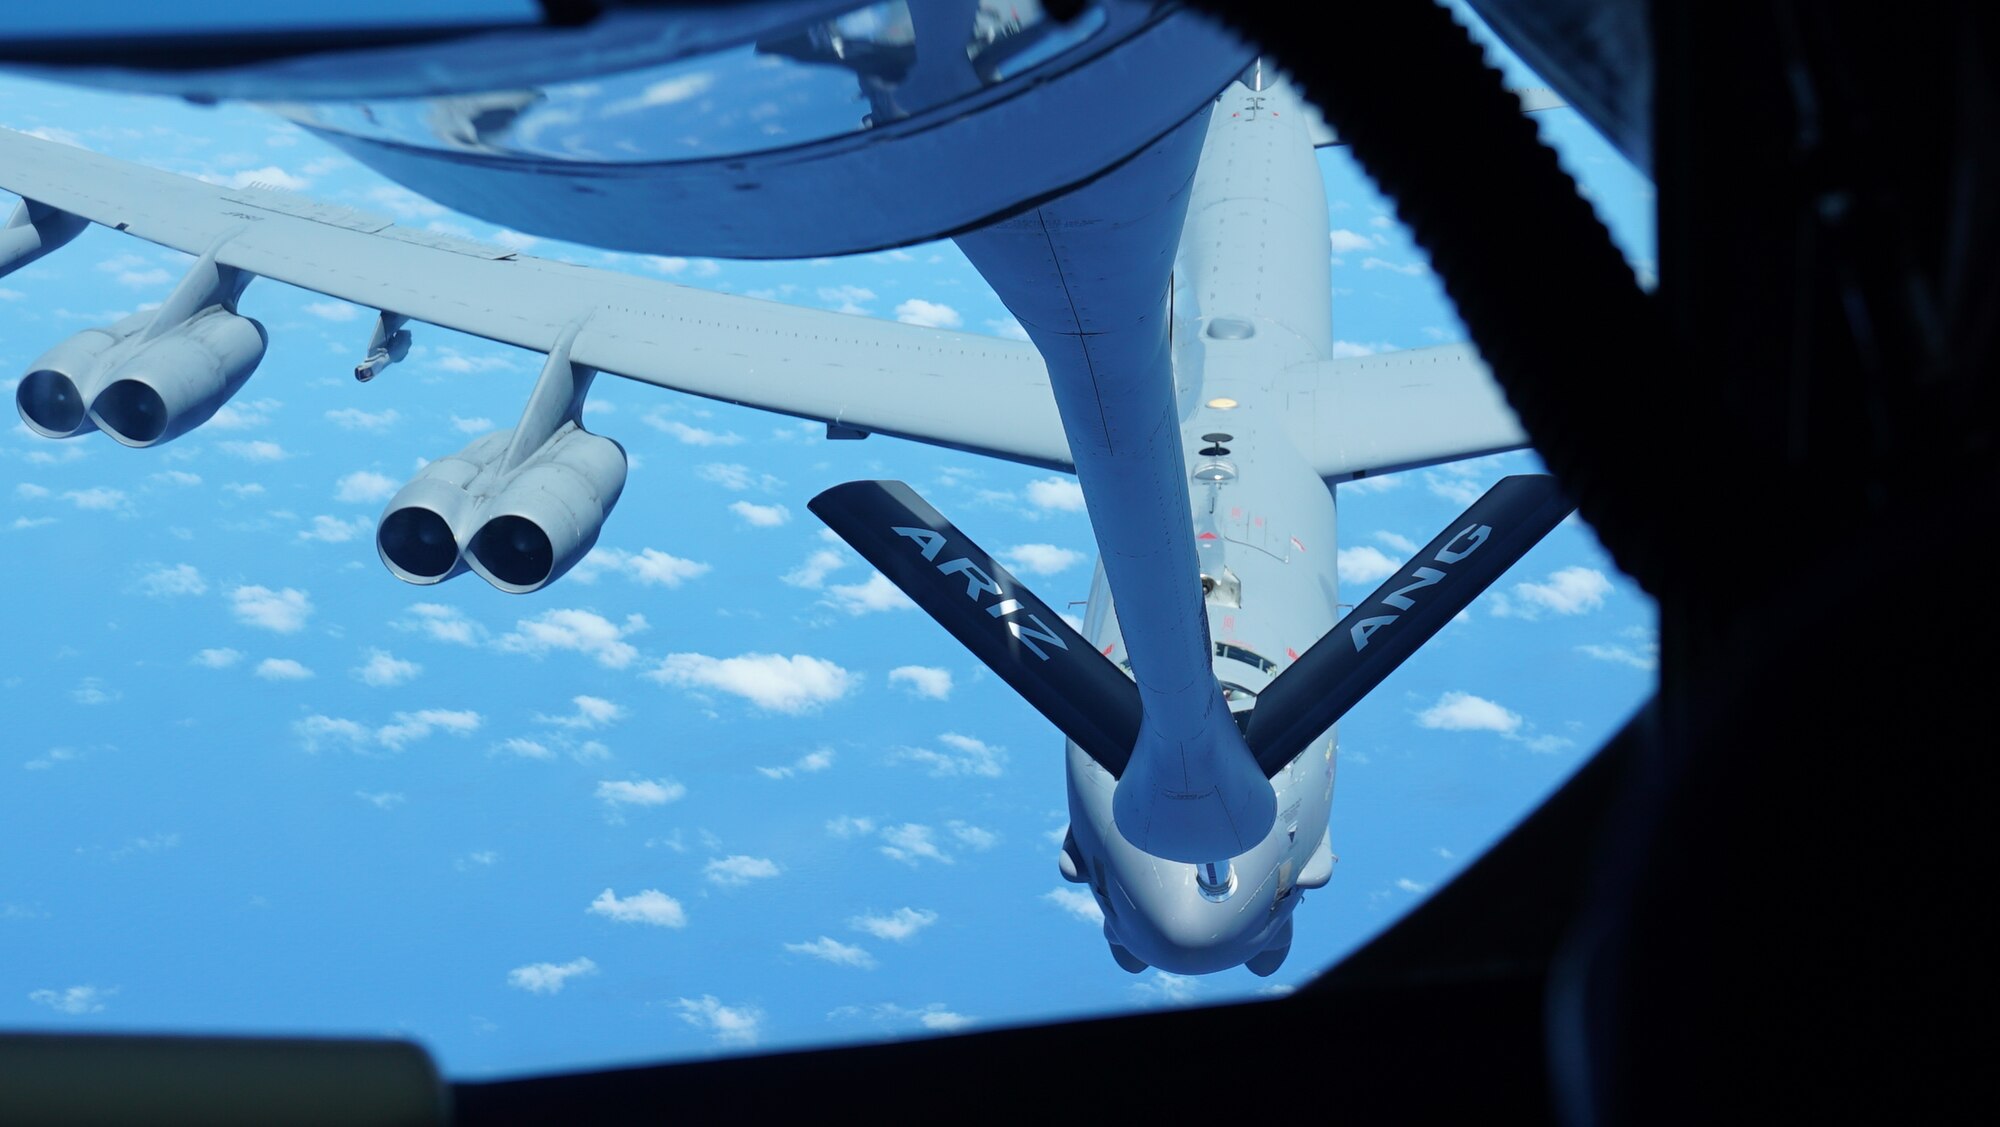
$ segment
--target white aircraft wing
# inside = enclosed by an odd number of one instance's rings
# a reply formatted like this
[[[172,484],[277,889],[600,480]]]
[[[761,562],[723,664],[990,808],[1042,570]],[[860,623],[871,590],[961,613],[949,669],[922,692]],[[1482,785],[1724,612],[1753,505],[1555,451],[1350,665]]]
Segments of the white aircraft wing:
[[[1286,384],[1298,399],[1309,397],[1313,413],[1307,454],[1319,476],[1332,483],[1528,446],[1528,438],[1486,365],[1470,345],[1451,345],[1308,363],[1286,370]]]
[[[846,431],[885,434],[1048,468],[1070,470],[1072,461],[1041,358],[1031,344],[785,305],[541,259],[464,239],[401,227],[381,217],[268,189],[231,190],[0,128],[0,187],[43,205],[194,255],[214,250],[218,263],[404,317],[536,351],[549,352],[567,326],[584,321],[569,354],[576,364],[686,393],[829,423]]]

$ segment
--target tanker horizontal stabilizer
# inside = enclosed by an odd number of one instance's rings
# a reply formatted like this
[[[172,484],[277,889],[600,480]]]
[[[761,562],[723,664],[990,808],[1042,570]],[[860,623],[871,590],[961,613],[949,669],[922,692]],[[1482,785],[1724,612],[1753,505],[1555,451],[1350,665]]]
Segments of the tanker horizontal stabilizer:
[[[1261,693],[1245,737],[1265,776],[1273,777],[1563,520],[1575,508],[1548,475],[1512,475],[1501,480],[1339,622]]]
[[[1136,686],[1053,610],[906,485],[897,481],[856,481],[836,486],[811,499],[808,508],[1111,775],[1123,775],[1139,733],[1140,703]]]

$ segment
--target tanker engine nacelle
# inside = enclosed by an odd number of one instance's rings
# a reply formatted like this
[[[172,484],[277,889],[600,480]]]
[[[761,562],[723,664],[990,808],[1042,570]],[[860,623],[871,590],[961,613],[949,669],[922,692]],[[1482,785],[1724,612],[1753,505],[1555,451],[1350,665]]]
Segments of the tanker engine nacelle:
[[[514,469],[506,468],[515,431],[502,431],[482,437],[455,455],[432,462],[396,494],[387,507],[378,528],[377,547],[384,564],[397,577],[415,584],[436,584],[469,568],[501,591],[519,594],[538,590],[566,572],[592,548],[626,481],[628,460],[619,444],[569,421]]]

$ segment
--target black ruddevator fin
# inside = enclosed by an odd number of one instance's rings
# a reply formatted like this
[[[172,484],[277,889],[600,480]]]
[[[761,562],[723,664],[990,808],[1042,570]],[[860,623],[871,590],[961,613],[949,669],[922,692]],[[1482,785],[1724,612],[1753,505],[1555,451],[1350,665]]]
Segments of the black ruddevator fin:
[[[1564,519],[1574,508],[1548,475],[1513,475],[1501,480],[1261,691],[1245,737],[1266,777],[1273,776],[1324,732]]]
[[[808,508],[1110,774],[1122,776],[1139,733],[1140,704],[1136,686],[1053,610],[906,485],[897,481],[856,481],[829,488],[808,502]]]

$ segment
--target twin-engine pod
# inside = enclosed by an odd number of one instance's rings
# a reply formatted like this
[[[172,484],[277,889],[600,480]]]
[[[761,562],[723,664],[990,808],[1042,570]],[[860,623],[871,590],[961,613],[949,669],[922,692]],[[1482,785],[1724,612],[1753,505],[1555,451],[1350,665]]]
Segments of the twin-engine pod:
[[[253,276],[217,262],[215,248],[200,257],[163,303],[153,310],[131,315],[107,328],[84,330],[38,358],[16,388],[16,406],[27,427],[46,438],[67,438],[100,428],[127,447],[146,447],[165,442],[207,421],[242,387],[265,355],[269,337],[260,323],[236,313],[236,302]],[[11,222],[0,239],[0,251],[49,226],[49,239],[29,249],[41,254],[61,240],[51,219],[38,225]]]
[[[568,421],[516,468],[504,465],[514,432],[502,431],[482,437],[455,455],[430,463],[390,501],[378,528],[377,549],[386,567],[399,578],[415,584],[438,583],[470,568],[500,590],[518,594],[538,590],[563,574],[590,551],[628,476],[626,454],[615,441],[586,431]]]
[[[148,447],[170,440],[207,421],[246,382],[264,356],[268,339],[262,324],[215,305],[161,334],[149,336],[150,315],[136,314],[107,329],[85,330],[41,356],[16,388],[17,409],[30,429],[45,437],[66,438],[99,428],[127,447]]]

